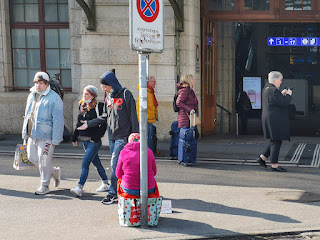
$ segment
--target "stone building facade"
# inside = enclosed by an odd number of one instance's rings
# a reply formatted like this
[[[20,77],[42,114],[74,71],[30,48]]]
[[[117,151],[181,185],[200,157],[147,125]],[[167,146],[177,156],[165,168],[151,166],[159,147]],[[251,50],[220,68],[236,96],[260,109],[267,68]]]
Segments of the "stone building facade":
[[[98,87],[100,92],[99,99],[103,100],[103,94],[99,87],[99,77],[106,71],[114,69],[121,84],[129,89],[137,100],[138,94],[137,88],[139,75],[138,53],[129,48],[129,0],[117,0],[109,1],[95,0],[96,30],[92,31],[87,29],[88,20],[83,10],[76,0],[69,0],[68,5],[70,40],[71,66],[71,89],[65,93],[64,104],[65,125],[71,130],[73,130],[76,120],[78,102],[81,97],[82,90],[87,84],[92,84]],[[154,53],[150,54],[150,75],[154,75],[157,80],[155,92],[159,103],[159,121],[156,125],[159,139],[169,139],[170,124],[177,119],[177,113],[173,112],[172,102],[176,89],[177,74],[190,73],[194,75],[195,83],[195,91],[198,97],[201,110],[202,88],[201,74],[202,70],[201,57],[197,59],[196,52],[196,46],[202,47],[201,31],[200,0],[185,0],[183,8],[184,24],[184,30],[178,33],[175,26],[176,22],[174,11],[170,3],[165,0],[165,51],[160,54]],[[26,98],[28,97],[29,90],[19,91],[14,88],[12,42],[10,19],[9,0],[0,0],[0,110],[2,114],[0,122],[0,131],[11,134],[17,134],[21,133]],[[219,26],[228,37],[222,39],[223,44],[218,49],[218,65],[217,102],[221,102],[230,109],[233,109],[233,83],[234,75],[232,69],[234,65],[232,38],[233,31],[231,23]],[[217,132],[222,131],[228,131],[227,126],[225,130],[217,128]],[[220,123],[219,113],[217,122]],[[228,119],[221,119],[228,123]],[[227,95],[221,94],[226,91]]]
[[[101,74],[110,69],[116,69],[116,74],[122,85],[132,91],[136,100],[138,96],[137,88],[139,75],[138,54],[129,48],[129,1],[118,0],[114,1],[96,1],[96,31],[86,30],[87,19],[82,9],[75,0],[71,0],[68,5],[69,11],[70,44],[71,56],[72,91],[65,94],[64,105],[65,122],[68,129],[73,129],[77,112],[77,103],[81,97],[82,90],[88,83],[99,87],[99,78]],[[169,138],[169,131],[171,123],[177,119],[177,114],[172,111],[172,101],[175,89],[177,71],[176,66],[176,38],[174,13],[170,4],[165,0],[165,51],[161,54],[150,54],[150,73],[157,78],[156,95],[159,102],[159,120],[157,124],[159,139]],[[10,28],[9,0],[1,0],[0,36],[0,110],[2,114],[0,125],[0,131],[8,133],[17,134],[21,132],[25,103],[29,91],[12,91],[4,86],[13,86],[12,60]],[[194,74],[196,83],[195,90],[200,99],[200,74],[195,74],[195,42],[200,42],[200,1],[185,1],[185,31],[181,33],[180,44],[181,73],[189,73]],[[99,100],[102,100],[103,93],[100,92]]]

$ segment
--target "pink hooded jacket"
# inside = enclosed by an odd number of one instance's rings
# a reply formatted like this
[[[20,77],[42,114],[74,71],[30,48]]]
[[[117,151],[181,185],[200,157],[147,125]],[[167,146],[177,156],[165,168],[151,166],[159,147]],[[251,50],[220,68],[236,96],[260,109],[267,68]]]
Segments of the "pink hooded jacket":
[[[122,179],[121,185],[126,188],[133,190],[140,190],[140,142],[132,142],[127,144],[126,144],[120,154],[116,170],[116,176]],[[155,186],[155,178],[157,170],[155,159],[152,150],[148,148],[148,189],[153,189]]]

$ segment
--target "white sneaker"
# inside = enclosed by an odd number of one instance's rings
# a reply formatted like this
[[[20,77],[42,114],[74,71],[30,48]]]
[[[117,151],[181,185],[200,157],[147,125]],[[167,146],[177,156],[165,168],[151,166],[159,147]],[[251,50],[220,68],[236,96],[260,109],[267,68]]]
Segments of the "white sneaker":
[[[40,186],[35,192],[36,195],[44,195],[50,192],[49,187],[47,186]]]
[[[76,196],[81,197],[83,193],[83,190],[78,186],[75,188],[70,190],[70,192],[74,193]]]
[[[52,176],[54,180],[54,186],[57,187],[60,185],[60,179],[61,181],[60,174],[61,176],[61,171],[60,167],[54,167],[54,171],[52,175]]]
[[[95,191],[98,192],[107,192],[109,190],[110,186],[110,184],[106,183],[102,183],[102,185]]]

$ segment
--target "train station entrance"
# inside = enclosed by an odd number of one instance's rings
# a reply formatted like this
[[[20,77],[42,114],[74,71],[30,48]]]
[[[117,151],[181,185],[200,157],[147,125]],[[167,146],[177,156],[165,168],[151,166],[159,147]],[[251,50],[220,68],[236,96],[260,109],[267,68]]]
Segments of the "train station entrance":
[[[320,13],[320,2],[312,0],[308,1],[282,0],[277,1],[269,0],[241,0],[237,1],[229,0],[218,0],[210,1],[201,1],[202,45],[202,132],[204,136],[214,132],[222,134],[243,134],[258,135],[262,134],[261,121],[261,92],[267,80],[268,72],[273,71],[280,71],[285,78],[280,88],[293,88],[293,99],[289,108],[289,116],[291,124],[291,136],[318,136],[320,132],[320,25],[319,17]],[[251,109],[246,114],[245,119],[239,112],[239,100],[242,92],[246,92],[251,104]]]

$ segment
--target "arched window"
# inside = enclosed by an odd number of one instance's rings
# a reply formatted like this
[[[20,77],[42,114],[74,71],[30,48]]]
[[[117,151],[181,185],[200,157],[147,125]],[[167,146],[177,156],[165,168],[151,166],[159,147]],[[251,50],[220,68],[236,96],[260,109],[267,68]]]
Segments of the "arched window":
[[[62,86],[67,88],[71,87],[71,65],[70,48],[69,21],[68,0],[11,0],[10,5],[11,27],[12,47],[13,67],[14,87],[18,89],[32,86],[34,74],[38,71],[47,71],[53,79],[56,73],[60,73]]]

